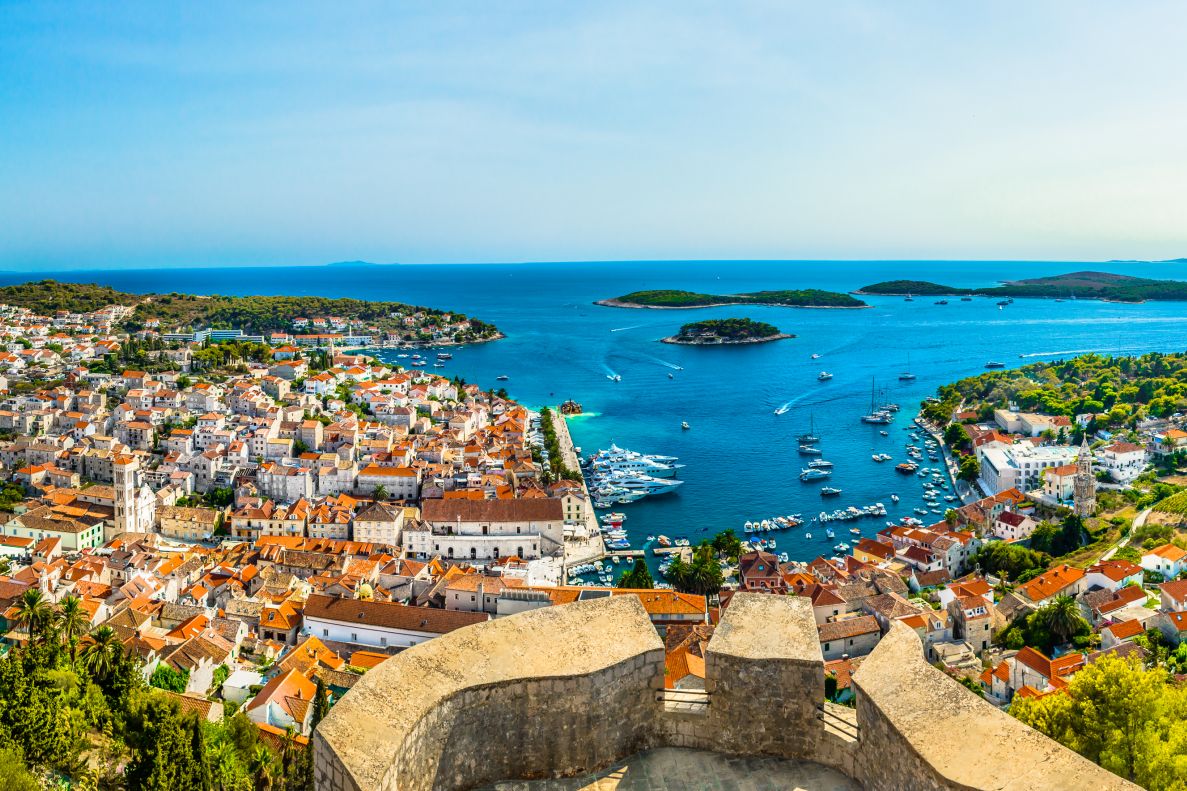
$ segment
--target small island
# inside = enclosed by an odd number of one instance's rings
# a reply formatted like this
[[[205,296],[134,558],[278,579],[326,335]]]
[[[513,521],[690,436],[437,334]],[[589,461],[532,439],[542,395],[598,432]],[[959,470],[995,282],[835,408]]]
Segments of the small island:
[[[870,306],[848,294],[814,289],[797,290],[768,290],[728,295],[716,295],[680,290],[646,290],[633,292],[616,298],[601,300],[594,303],[602,306],[626,308],[682,309],[713,307],[741,304],[805,308],[865,308]]]
[[[737,345],[767,342],[796,337],[791,334],[783,333],[773,325],[744,318],[708,320],[683,325],[675,336],[660,339],[665,343],[685,345],[704,346]]]
[[[992,297],[1047,298],[1064,299],[1095,299],[1114,302],[1139,303],[1150,300],[1159,301],[1187,301],[1187,282],[1174,280],[1160,280],[1093,271],[1083,271],[1054,276],[1008,281],[998,286],[970,289],[953,287],[926,281],[908,280],[892,280],[866,286],[853,293],[863,295],[894,296],[916,295],[925,296],[974,295]]]

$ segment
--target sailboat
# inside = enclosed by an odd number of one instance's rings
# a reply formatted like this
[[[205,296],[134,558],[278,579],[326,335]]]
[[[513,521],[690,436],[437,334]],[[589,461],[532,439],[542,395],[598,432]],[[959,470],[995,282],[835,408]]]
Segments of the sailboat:
[[[899,374],[898,379],[901,381],[911,381],[916,379],[916,375],[910,371],[910,356],[908,351],[907,358],[907,363],[906,370]]]
[[[820,438],[814,432],[814,419],[810,414],[810,426],[808,432],[797,437],[797,440],[801,445],[819,442]]]
[[[868,413],[860,418],[864,423],[885,425],[891,423],[893,419],[891,413],[887,408],[879,406],[877,394],[876,384],[872,377],[871,388],[871,400],[870,409]]]

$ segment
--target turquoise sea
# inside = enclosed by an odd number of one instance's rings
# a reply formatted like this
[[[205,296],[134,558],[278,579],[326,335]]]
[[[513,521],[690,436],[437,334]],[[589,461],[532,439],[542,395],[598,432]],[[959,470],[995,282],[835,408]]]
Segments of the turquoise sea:
[[[1001,311],[990,298],[936,306],[934,298],[867,298],[872,310],[821,310],[761,307],[684,310],[629,310],[594,306],[593,301],[645,288],[678,288],[716,293],[807,287],[849,291],[879,280],[924,279],[959,286],[1092,269],[1159,278],[1187,279],[1187,265],[1054,262],[776,262],[722,261],[359,266],[111,271],[0,275],[0,284],[35,278],[104,283],[127,291],[245,294],[311,294],[397,300],[464,312],[499,325],[507,339],[454,350],[448,368],[433,370],[492,387],[500,374],[512,396],[533,407],[570,398],[580,401],[588,414],[570,423],[575,440],[587,452],[614,443],[640,451],[680,456],[684,484],[677,493],[622,507],[636,547],[648,533],[699,538],[749,520],[883,501],[893,516],[908,515],[919,503],[920,479],[896,474],[892,464],[904,459],[905,430],[920,401],[943,383],[984,371],[985,362],[998,359],[1010,367],[1092,351],[1129,354],[1187,349],[1187,303],[1113,304],[1091,301],[1018,300]],[[656,342],[693,319],[742,316],[766,321],[798,337],[769,344],[715,349],[673,346]],[[806,459],[798,455],[795,437],[813,422],[826,458],[836,464],[830,483],[843,489],[841,497],[822,500],[818,484],[802,484],[797,476]],[[886,438],[858,420],[870,403],[871,379],[903,408]],[[778,548],[801,560],[833,552],[821,529],[808,542],[800,529],[777,534]],[[868,536],[885,524],[881,518],[855,522]],[[873,463],[874,452],[891,453],[895,462]],[[909,360],[916,381],[898,381]],[[838,529],[836,541],[851,539],[848,522]],[[832,381],[817,382],[821,369],[834,374]],[[888,498],[893,491],[903,496],[897,507]]]

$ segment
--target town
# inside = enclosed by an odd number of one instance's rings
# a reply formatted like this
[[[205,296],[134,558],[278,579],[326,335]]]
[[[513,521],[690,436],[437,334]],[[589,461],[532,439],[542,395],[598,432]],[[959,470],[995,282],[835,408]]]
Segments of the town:
[[[131,334],[114,329],[128,309],[113,305],[90,314],[41,316],[2,305],[7,394],[0,404],[0,459],[6,472],[0,529],[0,621],[9,647],[44,641],[57,613],[77,613],[69,638],[85,653],[118,644],[143,678],[212,722],[242,714],[275,749],[306,744],[319,718],[368,671],[394,654],[463,627],[527,611],[607,595],[637,597],[666,644],[665,687],[695,694],[706,687],[705,648],[736,593],[798,596],[811,602],[832,703],[852,702],[851,677],[896,621],[918,634],[924,657],[996,707],[1061,693],[1081,670],[1107,657],[1187,670],[1187,553],[1170,528],[1141,531],[1155,509],[1134,510],[1133,497],[1152,476],[1150,459],[1179,459],[1187,434],[1168,420],[1151,420],[1128,440],[1089,429],[1094,416],[1060,417],[997,408],[985,422],[972,412],[957,412],[947,426],[915,421],[942,441],[946,463],[965,484],[962,503],[933,525],[908,517],[858,541],[845,556],[784,560],[726,529],[705,545],[673,547],[657,584],[642,557],[618,582],[584,583],[571,570],[610,561],[563,417],[549,409],[537,414],[489,389],[336,349],[337,336],[277,334],[245,340],[238,331],[162,332],[151,324]],[[267,360],[210,353],[246,342],[264,344]],[[131,348],[151,369],[107,372]],[[301,328],[343,330],[332,318],[300,321]]]

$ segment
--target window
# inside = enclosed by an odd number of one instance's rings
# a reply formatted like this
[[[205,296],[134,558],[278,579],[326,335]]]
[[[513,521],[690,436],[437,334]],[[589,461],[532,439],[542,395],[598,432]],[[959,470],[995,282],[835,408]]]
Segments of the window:
[[[351,641],[353,642],[357,642],[358,638],[357,633],[351,633]]]
[[[830,650],[830,643],[825,643],[824,648],[825,652],[826,651]]]
[[[387,644],[387,637],[385,636],[380,638],[380,642],[381,646],[386,646]]]
[[[328,628],[324,628],[323,631],[323,637],[328,637],[329,632]]]

